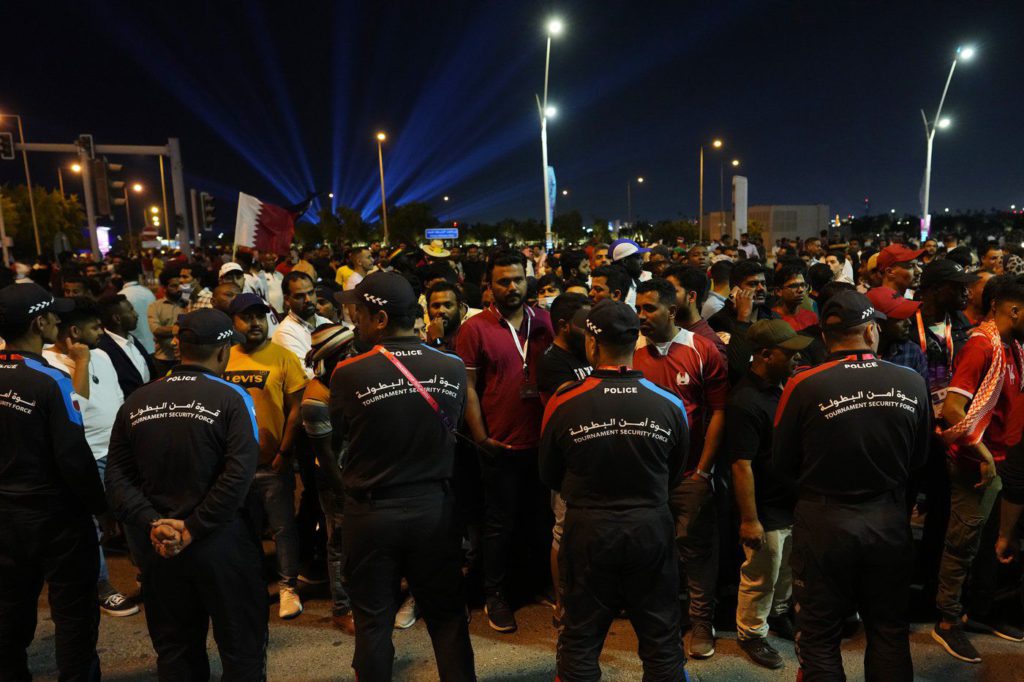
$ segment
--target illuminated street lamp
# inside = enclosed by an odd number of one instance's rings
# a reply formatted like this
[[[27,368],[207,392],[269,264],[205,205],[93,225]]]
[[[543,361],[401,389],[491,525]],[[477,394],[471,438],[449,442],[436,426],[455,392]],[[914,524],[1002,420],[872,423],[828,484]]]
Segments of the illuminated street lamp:
[[[632,228],[633,220],[633,216],[631,198],[631,187],[633,183],[633,180],[628,180],[626,184],[627,188],[627,217],[630,225]],[[641,176],[636,178],[635,182],[638,184],[644,184],[644,177]]]
[[[943,106],[953,74],[958,63],[962,61],[970,61],[975,55],[975,49],[970,46],[961,46],[956,51],[939,103],[935,116],[930,122],[922,108],[921,113],[926,135],[926,160],[922,198],[921,234],[922,240],[927,239],[930,234],[930,218],[929,211],[931,167],[933,150],[933,142],[936,130],[948,128],[951,124],[950,119],[941,116]]]
[[[81,165],[77,163],[73,163],[72,165],[71,163],[70,169],[75,173],[81,173],[82,169]]]
[[[386,199],[383,162],[382,155],[382,144],[387,140],[387,136],[383,131],[376,133],[376,138],[378,146],[379,170],[380,176],[382,211],[383,237],[384,246],[389,244],[389,238],[387,218]]]
[[[734,168],[740,166],[740,161],[737,159],[733,159],[731,163],[731,164]]]
[[[704,175],[704,146],[701,144],[699,158],[699,233],[698,242],[703,241],[703,214],[704,216],[703,203]],[[717,150],[721,149],[724,143],[721,139],[715,138],[711,143],[711,147]],[[724,195],[724,188],[722,191]]]
[[[552,37],[557,37],[564,32],[564,23],[560,18],[552,17],[547,23],[546,29],[547,35],[544,79],[543,98],[537,97],[537,102],[541,128],[542,162],[544,204],[545,238],[546,249],[550,251],[553,247],[553,237],[551,227],[551,197],[549,193],[547,137],[546,127],[548,118],[554,117],[557,113],[554,107],[548,107],[548,89],[550,58]]]

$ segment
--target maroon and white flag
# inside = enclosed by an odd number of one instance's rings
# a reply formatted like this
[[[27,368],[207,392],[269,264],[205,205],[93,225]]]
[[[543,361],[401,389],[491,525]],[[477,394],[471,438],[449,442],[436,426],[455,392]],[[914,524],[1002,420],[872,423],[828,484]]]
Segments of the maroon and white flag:
[[[264,202],[253,196],[240,192],[236,219],[235,242],[236,247],[244,247],[261,251],[270,251],[282,256],[287,255],[294,234],[296,214],[288,209]]]

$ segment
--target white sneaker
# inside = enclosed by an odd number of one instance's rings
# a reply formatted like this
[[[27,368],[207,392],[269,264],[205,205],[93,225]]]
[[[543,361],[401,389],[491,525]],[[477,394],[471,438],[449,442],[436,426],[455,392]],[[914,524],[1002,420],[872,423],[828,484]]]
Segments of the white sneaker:
[[[291,619],[300,615],[303,611],[303,606],[295,588],[282,585],[279,590],[279,617],[282,619]]]
[[[418,617],[418,612],[414,598],[411,593],[406,598],[399,610],[397,611],[394,623],[395,629],[408,629],[414,625]]]

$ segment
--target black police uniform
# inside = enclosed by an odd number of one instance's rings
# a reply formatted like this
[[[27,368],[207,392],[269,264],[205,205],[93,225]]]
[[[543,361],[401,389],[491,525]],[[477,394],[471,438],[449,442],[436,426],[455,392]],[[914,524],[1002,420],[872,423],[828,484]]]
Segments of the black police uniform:
[[[541,481],[564,496],[567,507],[564,530],[558,559],[564,615],[557,650],[557,671],[562,682],[600,679],[599,656],[610,624],[621,608],[625,610],[637,634],[646,682],[684,680],[685,655],[681,646],[674,518],[668,507],[669,492],[680,483],[690,444],[684,406],[678,398],[643,378],[642,372],[624,369],[596,369],[589,379],[564,387],[549,401],[545,414],[539,456]]]
[[[141,559],[147,624],[158,657],[157,667],[160,680],[209,679],[206,645],[208,625],[211,620],[226,680],[258,680],[265,677],[268,599],[261,573],[262,550],[244,505],[258,463],[259,449],[253,401],[246,391],[213,375],[208,369],[184,363],[173,368],[168,376],[135,390],[119,411],[112,432],[106,474],[107,496],[116,515],[146,549]],[[174,558],[160,558],[147,540],[151,522],[161,518],[183,519],[194,541]],[[215,313],[230,325],[229,317],[213,310],[193,312],[189,316]]]
[[[344,532],[345,572],[354,615],[356,638],[353,666],[361,682],[391,680],[394,652],[391,635],[399,603],[396,598],[401,577],[406,577],[431,636],[441,681],[475,680],[474,663],[461,587],[461,558],[449,482],[453,474],[454,438],[438,413],[385,355],[376,348],[338,364],[332,376],[330,404],[334,443],[349,441],[343,460],[343,483],[346,491]],[[449,424],[458,424],[465,406],[467,378],[462,360],[424,345],[417,337],[396,337],[383,340],[381,346],[408,370],[436,402]]]
[[[96,650],[99,616],[96,587],[99,567],[98,543],[93,517],[106,511],[106,501],[95,460],[84,436],[82,416],[72,396],[71,379],[34,353],[11,350],[0,353],[0,552],[0,680],[30,680],[26,651],[34,636],[39,596],[44,580],[49,584],[49,603],[55,627],[56,660],[61,679],[99,680],[100,670]],[[52,303],[54,299],[33,284],[8,287],[31,287],[43,293]]]
[[[867,680],[911,680],[913,675],[909,644],[908,604],[912,549],[909,519],[905,505],[905,489],[910,473],[925,463],[929,445],[931,409],[927,387],[915,371],[877,359],[869,351],[833,354],[826,363],[789,380],[776,413],[772,460],[778,473],[798,479],[798,501],[795,509],[792,560],[796,614],[796,649],[805,681],[845,679],[840,652],[841,628],[844,618],[856,610],[862,617],[867,638],[865,672]]]

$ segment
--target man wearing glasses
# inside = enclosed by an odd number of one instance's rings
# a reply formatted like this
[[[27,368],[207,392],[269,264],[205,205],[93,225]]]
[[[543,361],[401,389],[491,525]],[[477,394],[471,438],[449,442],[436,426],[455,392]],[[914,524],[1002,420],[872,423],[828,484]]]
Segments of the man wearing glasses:
[[[787,262],[780,266],[775,274],[775,281],[778,285],[777,300],[772,310],[797,332],[818,324],[818,315],[803,306],[810,287],[804,279],[804,271],[802,262]]]

